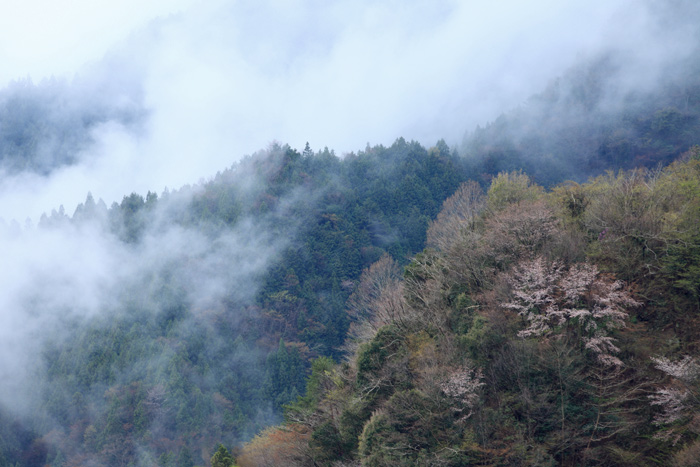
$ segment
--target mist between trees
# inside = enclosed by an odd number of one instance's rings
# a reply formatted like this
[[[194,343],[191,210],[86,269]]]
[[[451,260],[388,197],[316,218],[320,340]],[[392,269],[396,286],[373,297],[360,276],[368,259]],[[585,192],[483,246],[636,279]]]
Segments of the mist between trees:
[[[343,154],[273,143],[208,179],[170,191],[124,194],[144,184],[144,173],[180,179],[200,162],[211,165],[240,146],[213,130],[232,127],[255,132],[218,107],[184,112],[171,93],[207,97],[206,79],[193,91],[182,73],[168,89],[153,85],[169,62],[156,59],[154,68],[119,67],[130,45],[76,80],[19,81],[0,92],[0,207],[11,215],[0,230],[3,250],[0,338],[0,465],[202,465],[215,460],[250,465],[401,465],[455,465],[503,460],[513,463],[643,464],[643,460],[689,465],[696,456],[698,263],[697,150],[700,111],[696,9],[691,2],[676,2],[668,9],[658,7],[644,35],[645,54],[621,40],[595,50],[515,109],[459,137],[466,121],[484,121],[496,105],[443,89],[457,107],[434,105],[427,112],[401,95],[402,118],[383,118],[397,126],[381,127],[381,105],[358,99],[341,122],[329,116],[342,114],[313,103],[271,107],[298,115],[320,114],[325,124],[311,128],[346,148],[350,143],[337,135],[350,121],[371,122],[370,139],[419,125],[422,140],[449,126],[450,139],[433,145],[402,139]],[[62,206],[38,219],[17,222],[47,202],[65,205],[82,186],[101,186],[73,211]],[[173,17],[142,33],[157,30],[177,38],[190,19]],[[298,61],[267,62],[246,50],[266,74]],[[352,51],[365,47],[328,29],[323,32]],[[455,23],[450,22],[436,43],[453,36]],[[522,82],[507,96],[520,95],[532,82]],[[224,62],[210,77],[227,76]],[[182,167],[173,165],[175,154],[185,154]]]
[[[494,178],[486,194],[474,181],[464,184],[446,202],[427,232],[427,247],[403,269],[387,255],[366,269],[348,303],[351,320],[346,356],[337,363],[323,357],[313,362],[305,396],[286,408],[284,424],[265,430],[239,450],[238,465],[506,465],[626,465],[633,460],[639,465],[694,465],[700,443],[697,421],[699,285],[693,274],[700,261],[697,251],[700,216],[700,154],[697,147],[663,170],[605,174],[584,184],[566,183],[546,192],[522,172],[503,173]]]

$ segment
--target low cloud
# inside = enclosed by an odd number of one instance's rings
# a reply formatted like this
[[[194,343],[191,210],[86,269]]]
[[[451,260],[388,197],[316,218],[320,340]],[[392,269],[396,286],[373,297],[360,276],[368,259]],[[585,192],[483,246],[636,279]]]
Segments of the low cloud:
[[[444,137],[451,145],[459,143],[464,131],[494,119],[501,113],[519,104],[577,62],[610,49],[623,52],[620,87],[653,86],[664,67],[688,52],[683,46],[692,26],[686,15],[687,2],[660,4],[625,0],[563,3],[555,1],[479,3],[452,0],[404,2],[317,2],[309,0],[252,2],[182,1],[169,4],[153,1],[132,18],[128,8],[67,10],[74,23],[61,16],[57,21],[77,31],[54,39],[73,45],[62,63],[60,54],[51,64],[86,94],[71,97],[78,103],[111,96],[112,102],[139,106],[146,117],[137,129],[114,120],[90,129],[95,144],[82,151],[79,165],[28,185],[25,180],[7,181],[0,189],[0,216],[7,218],[35,217],[59,204],[75,206],[89,190],[109,204],[130,192],[160,191],[209,177],[276,139],[302,149],[307,140],[315,147],[328,146],[340,154],[364,148],[366,143],[390,145],[399,135],[429,145]],[[31,73],[37,83],[52,72],[11,62],[7,69],[18,77]],[[27,56],[38,62],[47,49],[28,43]],[[24,187],[24,204],[8,200]],[[37,38],[41,24],[24,21]]]
[[[47,336],[56,340],[73,324],[107,314],[126,291],[147,294],[149,281],[167,268],[195,310],[211,307],[233,290],[241,301],[249,300],[258,288],[257,281],[292,235],[267,236],[264,223],[246,218],[231,232],[215,234],[156,222],[137,245],[125,245],[100,224],[70,225],[48,229],[24,228],[25,218],[35,225],[42,214],[63,205],[69,216],[89,191],[109,205],[130,193],[158,192],[206,179],[276,139],[301,149],[308,140],[315,149],[326,145],[340,154],[364,148],[366,143],[390,145],[399,135],[432,146],[440,137],[455,145],[466,131],[521,103],[580,60],[611,50],[621,57],[615,85],[625,89],[654,87],[662,77],[664,68],[688,56],[694,32],[691,17],[681,15],[688,2],[672,3],[659,14],[660,3],[625,0],[576,2],[541,0],[525,3],[514,0],[481,3],[452,0],[403,2],[396,0],[322,2],[311,0],[137,2],[130,0],[103,10],[90,2],[49,2],[31,1],[0,19],[1,43],[19,38],[17,49],[0,49],[5,68],[0,81],[31,75],[37,84],[54,73],[68,84],[71,105],[87,110],[94,102],[111,109],[124,109],[135,118],[109,117],[85,128],[90,143],[80,148],[73,163],[57,166],[48,173],[21,172],[0,176],[0,217],[12,223],[0,236],[4,264],[0,276],[0,403],[28,410],[31,399],[16,395],[31,393],[33,378],[42,371],[39,357]]]
[[[148,321],[168,313],[169,307],[186,308],[185,316],[179,318],[180,334],[188,335],[187,327],[202,322],[208,325],[208,315],[219,316],[227,306],[233,310],[226,313],[227,326],[236,330],[238,321],[245,318],[239,314],[252,303],[264,274],[285,247],[293,240],[301,219],[290,219],[288,211],[301,201],[314,202],[308,194],[291,193],[268,214],[253,218],[244,215],[232,226],[224,229],[207,223],[182,222],[180,214],[187,213],[189,204],[202,188],[195,187],[168,194],[154,206],[141,208],[136,221],[142,226],[136,241],[124,242],[119,228],[114,229],[116,211],[109,214],[103,205],[82,221],[76,216],[72,221],[61,212],[56,212],[38,227],[6,224],[0,228],[0,244],[4,266],[0,274],[3,285],[0,300],[0,408],[7,408],[20,417],[31,419],[42,415],[38,410],[46,377],[44,352],[48,343],[56,350],[67,344],[66,339],[80,336],[79,328],[92,328],[122,320],[129,322],[131,312]],[[129,368],[120,370],[125,381],[129,381]],[[270,221],[278,227],[276,235],[270,234]],[[215,348],[218,344],[212,341],[207,344]],[[156,366],[162,364],[155,361],[148,364]]]

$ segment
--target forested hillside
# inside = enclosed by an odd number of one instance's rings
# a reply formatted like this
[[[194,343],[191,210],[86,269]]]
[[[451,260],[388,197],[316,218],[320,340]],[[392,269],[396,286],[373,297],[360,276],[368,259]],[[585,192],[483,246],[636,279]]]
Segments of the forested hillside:
[[[521,105],[470,132],[453,148],[441,139],[431,147],[403,139],[338,156],[332,149],[294,148],[280,142],[245,157],[208,179],[162,192],[130,193],[108,207],[95,189],[74,209],[55,199],[56,208],[37,219],[0,221],[0,239],[5,261],[0,307],[4,307],[0,360],[0,466],[192,466],[597,465],[694,465],[700,457],[700,321],[700,90],[698,54],[687,53],[661,74],[631,86],[629,56],[611,51],[582,61]],[[138,86],[118,82],[109,90],[49,79],[36,85],[25,79],[0,91],[0,192],[44,182],[69,183],[96,173],[125,178],[123,167],[89,150],[105,128],[115,131],[99,143],[147,160],[148,149],[173,150],[175,145],[138,141],[164,120],[151,119]],[[194,146],[212,144],[195,127],[183,132]],[[180,153],[158,156],[173,164]]]
[[[42,459],[53,465],[81,465],[89,460],[107,465],[189,465],[205,463],[218,441],[233,445],[247,440],[264,427],[280,419],[282,405],[303,394],[310,360],[322,355],[339,357],[349,322],[344,307],[362,270],[387,253],[403,263],[422,248],[428,223],[444,200],[467,176],[443,141],[429,150],[401,139],[389,148],[375,147],[340,159],[327,149],[314,154],[308,146],[303,153],[277,145],[250,157],[203,184],[143,197],[135,193],[108,208],[90,195],[69,217],[62,208],[42,218],[37,229],[46,234],[95,232],[108,237],[130,264],[112,271],[119,277],[112,286],[112,300],[93,318],[78,318],[44,346],[42,372],[33,377],[38,388],[30,403],[40,409],[0,438],[2,453],[8,465]],[[37,297],[35,307],[56,306],[46,297]],[[165,250],[152,247],[154,243],[163,243]]]
[[[647,77],[653,84],[630,86],[631,78],[620,64],[629,58],[613,52],[586,60],[549,84],[545,90],[533,96],[513,111],[505,113],[494,121],[467,133],[460,148],[472,165],[471,170],[487,179],[496,172],[523,169],[540,184],[552,186],[564,180],[582,181],[609,168],[628,169],[639,167],[653,168],[669,163],[696,142],[700,129],[700,65],[697,49],[689,58],[666,69],[657,77]]]
[[[486,193],[474,182],[465,183],[446,203],[427,233],[427,247],[403,270],[387,255],[365,270],[349,302],[350,328],[347,358],[336,364],[325,356],[314,361],[305,396],[286,408],[286,424],[264,431],[243,447],[238,456],[238,466],[310,465],[696,465],[700,448],[700,431],[697,425],[700,367],[698,357],[700,297],[698,239],[700,228],[700,147],[662,171],[637,170],[600,176],[583,185],[568,183],[546,192],[521,172],[503,173],[494,178]]]

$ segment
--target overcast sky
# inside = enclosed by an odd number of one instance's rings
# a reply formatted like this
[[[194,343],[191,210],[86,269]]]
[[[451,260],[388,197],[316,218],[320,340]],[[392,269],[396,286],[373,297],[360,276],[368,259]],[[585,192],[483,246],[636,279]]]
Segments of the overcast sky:
[[[137,96],[149,112],[145,130],[137,134],[113,124],[96,129],[96,144],[82,155],[82,164],[57,172],[48,178],[25,176],[0,182],[0,217],[23,220],[64,204],[69,215],[88,191],[110,203],[131,192],[161,191],[212,176],[241,157],[279,140],[301,150],[307,140],[315,151],[327,146],[340,154],[365,148],[366,143],[390,145],[400,135],[430,146],[443,137],[451,144],[458,143],[464,133],[519,104],[572,64],[608,46],[642,50],[657,42],[651,15],[641,1],[621,0],[507,0],[493,1],[449,0],[344,0],[333,2],[317,0],[265,0],[243,1],[204,0],[4,0],[0,12],[0,86],[27,75],[36,83],[51,75],[113,92],[116,98]]]

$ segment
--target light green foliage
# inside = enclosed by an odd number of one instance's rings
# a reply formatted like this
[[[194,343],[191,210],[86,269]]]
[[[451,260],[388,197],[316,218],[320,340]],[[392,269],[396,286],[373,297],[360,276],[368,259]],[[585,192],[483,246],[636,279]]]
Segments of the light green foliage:
[[[371,341],[362,345],[358,350],[357,363],[357,374],[356,383],[359,389],[369,395],[373,395],[377,393],[383,393],[398,384],[405,383],[408,375],[402,371],[404,351],[403,338],[400,331],[394,326],[389,325],[380,329]]]
[[[358,452],[361,458],[363,466],[371,467],[375,467],[391,465],[406,465],[402,463],[409,460],[405,458],[407,446],[401,446],[400,435],[390,423],[386,414],[382,412],[375,412],[364,428],[360,437]]]
[[[317,402],[328,388],[329,383],[332,384],[329,380],[333,377],[332,373],[335,367],[335,364],[332,359],[333,358],[321,356],[314,360],[311,365],[311,374],[308,378],[306,384],[306,389],[305,398],[307,398],[313,402]]]
[[[581,218],[581,226],[590,240],[588,254],[604,268],[629,282],[635,282],[642,294],[650,299],[646,308],[639,312],[656,326],[662,326],[680,318],[687,318],[686,310],[690,308],[700,311],[698,273],[700,269],[700,236],[700,167],[691,150],[684,161],[679,161],[661,170],[651,172],[640,170],[615,175],[611,173],[597,178],[581,190],[588,201]]]
[[[610,174],[586,184],[568,184],[547,195],[522,173],[500,174],[488,192],[488,210],[440,246],[415,256],[404,272],[405,312],[416,318],[413,327],[386,326],[360,343],[341,376],[354,384],[341,387],[340,417],[332,415],[335,400],[326,392],[307,408],[305,419],[316,427],[311,442],[316,458],[328,462],[353,460],[364,465],[573,465],[586,458],[585,465],[615,465],[625,459],[657,457],[659,462],[668,462],[677,447],[650,440],[656,430],[647,393],[659,382],[647,362],[648,347],[668,344],[652,326],[669,318],[665,313],[684,320],[685,328],[676,332],[673,350],[692,345],[700,327],[687,305],[696,303],[696,278],[700,190],[698,162],[692,156],[661,171]],[[677,459],[688,459],[698,446],[696,432],[684,425],[688,448],[679,452]],[[474,242],[460,240],[472,235]]]
[[[521,171],[516,172],[501,172],[493,179],[487,193],[487,206],[490,211],[499,211],[510,205],[518,204],[524,201],[532,201],[538,199],[543,195],[544,191],[540,186],[534,184],[529,177]]]

